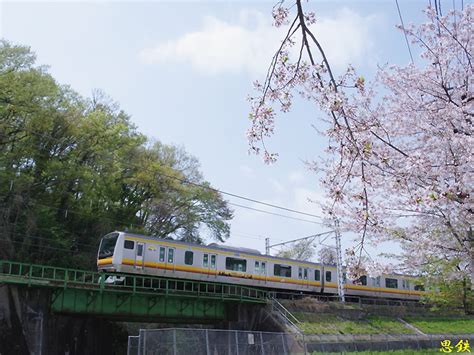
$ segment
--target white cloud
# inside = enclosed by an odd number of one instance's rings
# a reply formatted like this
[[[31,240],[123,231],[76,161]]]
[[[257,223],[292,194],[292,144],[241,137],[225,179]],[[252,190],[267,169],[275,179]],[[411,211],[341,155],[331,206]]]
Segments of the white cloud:
[[[293,183],[298,184],[302,183],[305,179],[305,175],[300,171],[294,171],[290,173],[288,177],[288,180]]]
[[[160,43],[153,47],[143,49],[140,53],[140,57],[144,62],[152,64],[181,64],[190,65],[199,72],[210,74],[229,72],[235,73],[248,72],[253,75],[264,73],[283,36],[285,29],[277,29],[271,26],[270,17],[260,12],[253,10],[241,10],[237,24],[221,20],[213,16],[205,16],[201,29],[184,34],[180,37]],[[334,17],[320,18],[312,29],[315,35],[321,42],[330,61],[336,69],[344,67],[348,63],[357,64],[363,61],[368,61],[369,52],[373,46],[371,38],[371,33],[375,20],[375,16],[362,16],[348,8],[342,8]]]
[[[322,212],[320,204],[324,199],[323,193],[305,188],[300,187],[293,190],[294,202],[295,209],[306,213],[322,216]]]
[[[282,195],[286,193],[286,191],[288,191],[282,183],[272,178],[270,178],[269,181],[269,186],[271,186],[273,190],[274,193],[278,195]]]
[[[240,171],[243,176],[250,179],[254,179],[256,176],[256,175],[253,169],[246,165],[241,165],[239,168]]]
[[[335,17],[329,18],[323,18],[315,24],[312,30],[315,36],[319,39],[327,57],[332,66],[340,69],[349,64],[357,65],[366,62],[372,62],[370,53],[373,47],[372,32],[377,22],[376,15],[363,16],[347,8],[342,8]]]
[[[210,74],[225,72],[239,72],[246,71],[254,73],[264,70],[270,58],[271,54],[275,49],[281,33],[265,23],[262,15],[255,12],[243,11],[240,15],[239,24],[232,24],[211,16],[205,17],[202,28],[197,31],[187,33],[176,39],[161,43],[155,47],[145,49],[139,54],[145,62],[161,64],[170,63],[185,63],[190,64],[198,71]],[[249,26],[252,15],[256,19],[256,25],[253,29]]]

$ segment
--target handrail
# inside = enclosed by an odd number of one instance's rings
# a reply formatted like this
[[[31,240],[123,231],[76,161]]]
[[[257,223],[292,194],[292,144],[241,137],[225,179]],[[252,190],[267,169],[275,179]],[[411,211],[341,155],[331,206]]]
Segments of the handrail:
[[[301,324],[301,322],[289,311],[273,296],[271,295],[268,297],[270,298],[272,302],[272,306],[276,306],[282,314],[283,315],[294,325],[299,324]]]
[[[99,272],[26,263],[4,260],[0,260],[0,283],[21,284],[30,286],[72,288],[86,288],[93,289],[101,293],[110,291],[137,294],[161,294],[176,297],[194,297],[199,293],[199,297],[218,298],[224,301],[229,300],[233,301],[267,303],[267,291],[247,286],[231,285],[223,283],[179,279],[163,278],[156,276],[115,273]],[[105,282],[110,276],[119,279],[122,284],[109,283]]]
[[[272,305],[272,310],[277,312],[287,323],[302,339],[304,350],[304,354],[307,355],[307,346],[304,332],[297,326],[302,323],[289,311],[278,301],[273,294],[269,292],[268,297],[271,301]]]

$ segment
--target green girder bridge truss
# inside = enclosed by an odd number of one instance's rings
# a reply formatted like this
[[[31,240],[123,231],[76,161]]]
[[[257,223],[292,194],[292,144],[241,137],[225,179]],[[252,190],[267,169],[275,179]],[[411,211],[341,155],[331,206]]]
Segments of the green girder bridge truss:
[[[267,292],[257,288],[228,284],[163,278],[151,276],[97,272],[0,260],[0,284],[11,284],[29,287],[48,289],[50,310],[55,313],[62,313],[96,315],[119,320],[137,321],[196,322],[209,322],[229,319],[235,316],[236,303],[266,304],[267,300]],[[122,278],[119,284],[105,282],[109,276]]]

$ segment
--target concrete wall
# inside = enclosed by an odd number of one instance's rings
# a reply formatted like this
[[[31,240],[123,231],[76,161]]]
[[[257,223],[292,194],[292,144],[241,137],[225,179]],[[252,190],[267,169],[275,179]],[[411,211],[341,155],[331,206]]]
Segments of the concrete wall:
[[[83,354],[125,354],[128,334],[119,326],[107,320],[90,317],[81,317],[62,315],[54,315],[49,312],[50,290],[0,285],[0,354],[5,355],[12,354],[33,354],[37,355],[62,354],[76,355]]]

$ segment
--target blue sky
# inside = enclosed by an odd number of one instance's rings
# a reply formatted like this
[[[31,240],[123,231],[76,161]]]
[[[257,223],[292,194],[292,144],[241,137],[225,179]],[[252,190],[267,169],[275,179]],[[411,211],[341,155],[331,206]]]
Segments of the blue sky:
[[[262,77],[282,34],[271,26],[271,10],[274,2],[215,1],[169,2],[158,1],[138,2],[109,1],[85,2],[18,2],[3,1],[0,5],[0,36],[15,43],[29,45],[37,54],[39,64],[49,65],[51,73],[60,83],[67,84],[84,96],[90,95],[93,89],[100,88],[117,101],[144,134],[165,143],[180,145],[199,159],[205,177],[216,188],[310,213],[320,214],[318,206],[306,199],[320,200],[323,196],[316,177],[306,170],[303,161],[316,158],[323,153],[325,142],[310,126],[321,127],[317,120],[319,113],[305,102],[297,102],[291,113],[279,116],[275,137],[269,141],[271,150],[279,153],[281,159],[273,166],[264,165],[260,157],[249,155],[245,133],[249,125],[247,96],[252,93],[252,82]],[[338,71],[350,62],[367,78],[371,77],[379,64],[408,64],[409,58],[404,37],[395,27],[399,22],[395,1],[316,1],[308,4],[316,13],[318,21],[314,31],[323,44],[330,60]],[[229,244],[264,250],[264,237],[270,237],[272,243],[310,235],[327,229],[319,225],[272,216],[235,207],[235,212]],[[421,11],[428,2],[399,0],[405,23],[418,22],[423,18]],[[260,209],[270,209],[251,203],[228,198],[232,202]],[[351,236],[345,233],[342,246],[349,247]],[[452,1],[443,3],[445,8],[452,6]]]

